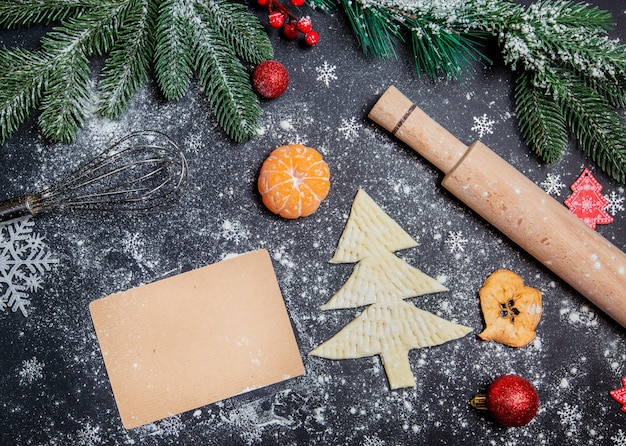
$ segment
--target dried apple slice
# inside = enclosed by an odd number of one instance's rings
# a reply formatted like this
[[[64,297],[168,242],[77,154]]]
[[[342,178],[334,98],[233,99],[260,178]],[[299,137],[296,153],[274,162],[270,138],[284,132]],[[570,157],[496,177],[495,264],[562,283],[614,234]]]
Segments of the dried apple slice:
[[[479,293],[481,307],[487,328],[478,335],[481,339],[495,341],[513,347],[522,347],[530,343],[536,336],[536,329],[542,314],[542,295],[541,291],[525,285],[522,278],[512,271],[501,269],[491,274],[485,281]]]

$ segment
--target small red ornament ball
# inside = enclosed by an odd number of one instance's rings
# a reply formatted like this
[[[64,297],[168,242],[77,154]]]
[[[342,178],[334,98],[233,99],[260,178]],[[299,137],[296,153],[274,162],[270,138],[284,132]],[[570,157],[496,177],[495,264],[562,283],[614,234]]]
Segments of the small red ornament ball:
[[[312,30],[305,34],[305,39],[304,37],[305,42],[308,46],[312,46],[316,45],[319,41],[319,35],[316,31]]]
[[[534,386],[528,380],[516,375],[503,375],[496,379],[488,386],[484,402],[488,411],[494,420],[505,426],[512,427],[518,427],[530,423],[537,413],[539,405],[539,400],[537,392]]]
[[[268,19],[269,25],[274,28],[281,28],[285,22],[285,14],[279,11],[274,11],[269,14]]]
[[[296,23],[290,22],[291,23],[286,23],[283,27],[283,34],[287,39],[292,40],[298,37],[299,33]]]
[[[256,66],[252,75],[252,82],[255,90],[262,98],[272,99],[278,97],[286,91],[289,83],[289,75],[287,69],[279,62],[272,60],[265,61]]]
[[[306,16],[304,16],[297,20],[297,27],[299,31],[306,34],[307,32],[311,31],[312,27],[312,21],[310,17]]]

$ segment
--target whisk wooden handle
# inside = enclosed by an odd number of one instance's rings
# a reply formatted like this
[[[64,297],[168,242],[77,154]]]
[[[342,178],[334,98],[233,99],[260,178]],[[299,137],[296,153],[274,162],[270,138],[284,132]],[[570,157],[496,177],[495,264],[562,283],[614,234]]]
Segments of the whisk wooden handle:
[[[413,104],[396,89],[392,86],[380,99],[368,114],[372,120],[391,132],[446,173],[442,185],[494,226],[623,326],[626,327],[626,254],[593,230],[540,188],[483,144],[478,142],[466,147]]]
[[[5,222],[16,218],[33,215],[34,214],[31,207],[29,196],[24,196],[22,197],[1,201],[0,202],[0,222]]]

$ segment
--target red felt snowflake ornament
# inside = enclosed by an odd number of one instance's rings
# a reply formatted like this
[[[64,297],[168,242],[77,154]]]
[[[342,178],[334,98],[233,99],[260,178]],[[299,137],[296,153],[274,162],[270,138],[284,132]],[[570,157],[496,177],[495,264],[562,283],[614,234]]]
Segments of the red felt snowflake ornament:
[[[603,187],[595,178],[589,170],[585,168],[581,175],[570,187],[573,192],[564,202],[571,212],[577,216],[593,229],[596,229],[596,224],[608,224],[613,222],[613,217],[605,210],[610,203],[601,193]]]
[[[622,411],[626,412],[626,377],[622,377],[622,388],[617,389],[609,391],[613,399],[614,399],[621,404],[622,404]]]

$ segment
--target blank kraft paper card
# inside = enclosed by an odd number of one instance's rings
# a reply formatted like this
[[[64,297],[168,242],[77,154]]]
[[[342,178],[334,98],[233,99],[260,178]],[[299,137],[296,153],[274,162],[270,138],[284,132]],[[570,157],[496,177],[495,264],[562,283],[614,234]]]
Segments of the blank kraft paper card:
[[[94,301],[90,305],[90,311],[114,395],[124,426],[129,429],[303,374],[304,368],[286,308],[267,251],[259,250]]]

